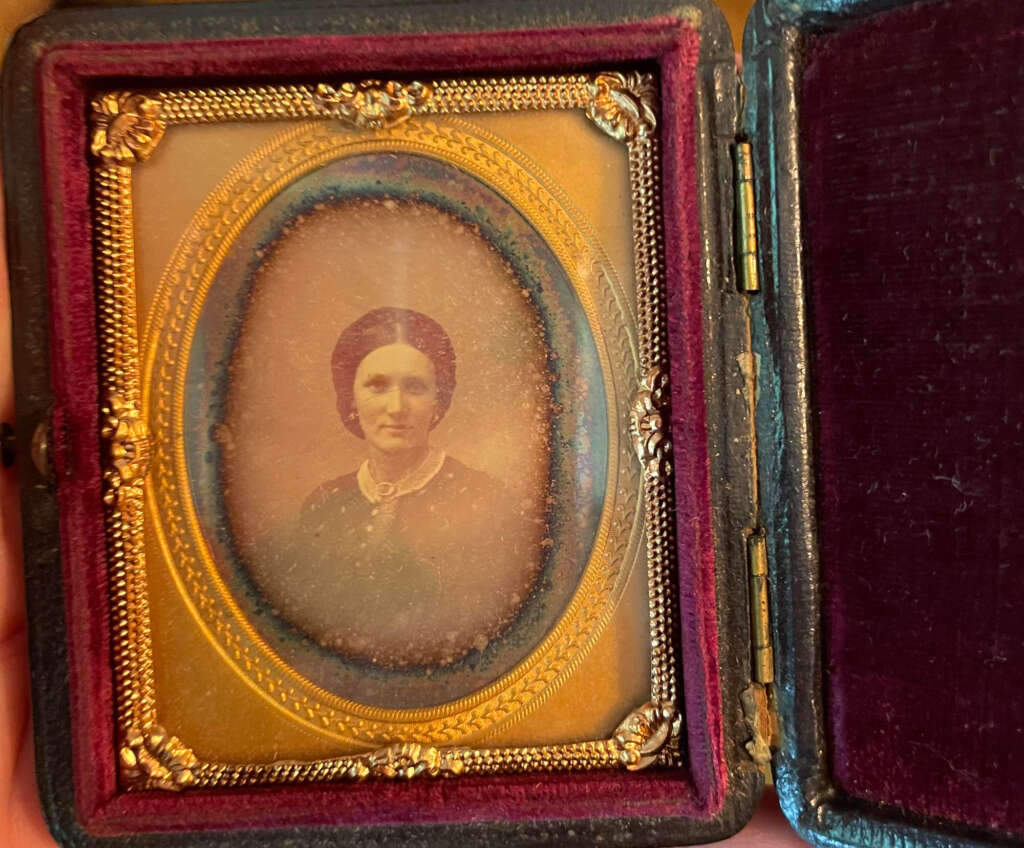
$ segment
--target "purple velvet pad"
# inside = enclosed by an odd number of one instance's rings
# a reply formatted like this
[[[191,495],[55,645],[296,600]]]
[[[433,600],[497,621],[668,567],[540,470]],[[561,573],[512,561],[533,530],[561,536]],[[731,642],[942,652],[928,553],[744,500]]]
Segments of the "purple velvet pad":
[[[1024,344],[1024,158],[1020,151],[1024,123],[1024,3],[960,0],[910,7],[807,42],[801,106],[806,211],[812,395],[817,435],[817,501],[826,621],[827,694],[831,765],[836,783],[851,796],[983,827],[1024,830]]]

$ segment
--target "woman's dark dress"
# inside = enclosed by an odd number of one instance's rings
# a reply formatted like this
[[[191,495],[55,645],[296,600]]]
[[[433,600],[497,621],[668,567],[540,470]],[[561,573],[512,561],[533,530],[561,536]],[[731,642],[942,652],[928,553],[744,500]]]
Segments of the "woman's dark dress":
[[[321,486],[308,498],[296,527],[258,556],[264,567],[253,568],[257,581],[281,618],[320,644],[349,657],[386,665],[447,665],[475,649],[481,650],[510,623],[529,593],[538,568],[542,526],[519,505],[510,502],[499,485],[489,477],[447,456],[437,473],[420,489],[398,497],[391,507],[371,503],[361,491],[354,471]]]

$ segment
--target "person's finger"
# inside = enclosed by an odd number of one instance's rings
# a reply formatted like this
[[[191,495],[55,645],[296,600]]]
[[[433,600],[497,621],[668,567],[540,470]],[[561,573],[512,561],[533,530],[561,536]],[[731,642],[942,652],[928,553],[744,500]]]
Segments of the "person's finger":
[[[28,848],[54,845],[43,821],[36,787],[31,725],[30,690],[26,634],[26,619],[20,538],[20,517],[16,476],[13,468],[0,469],[0,805],[6,800],[6,815],[0,817],[0,844]],[[0,420],[13,423],[14,407],[9,289],[5,247],[0,238]],[[0,231],[4,226],[2,200],[0,201]]]
[[[35,777],[28,688],[28,662],[25,638],[24,631],[7,639],[0,647],[0,803],[4,808],[4,815],[0,816],[0,845],[22,848],[48,848],[55,844],[49,834],[42,816]]]
[[[24,629],[25,619],[24,593],[20,552],[20,514],[18,509],[16,476],[13,468],[0,469],[0,646]],[[0,422],[14,422],[14,402],[8,274],[5,247],[0,243]],[[4,225],[2,202],[0,202],[0,232]]]

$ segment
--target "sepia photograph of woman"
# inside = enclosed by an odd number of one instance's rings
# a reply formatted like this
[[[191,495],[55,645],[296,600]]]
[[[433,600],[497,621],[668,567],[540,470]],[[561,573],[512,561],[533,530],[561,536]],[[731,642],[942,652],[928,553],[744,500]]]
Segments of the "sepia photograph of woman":
[[[593,328],[563,263],[523,214],[485,184],[445,162],[419,155],[374,152],[339,159],[305,176],[263,207],[220,263],[196,328],[183,411],[190,489],[209,560],[249,624],[274,654],[324,690],[375,707],[410,709],[450,702],[484,690],[537,651],[567,611],[594,554],[607,488],[608,398]]]
[[[482,472],[470,468],[430,441],[431,432],[444,417],[456,395],[457,358],[449,336],[436,320],[411,309],[384,306],[365,313],[341,332],[330,362],[341,426],[365,443],[366,459],[356,468],[318,486],[304,502],[298,524],[276,551],[277,570],[288,575],[291,591],[279,615],[326,648],[383,666],[443,666],[484,647],[509,624],[529,592],[530,563],[537,561],[526,514],[509,503],[500,483]]]

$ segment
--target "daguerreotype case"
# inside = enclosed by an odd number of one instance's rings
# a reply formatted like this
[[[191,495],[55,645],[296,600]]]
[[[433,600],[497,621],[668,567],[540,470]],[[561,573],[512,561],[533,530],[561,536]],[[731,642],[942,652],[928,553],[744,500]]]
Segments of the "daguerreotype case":
[[[759,2],[747,26],[742,83],[726,26],[711,3],[266,3],[61,9],[22,29],[5,62],[4,157],[14,320],[18,441],[40,790],[51,830],[66,845],[684,844],[725,838],[747,822],[767,779],[801,835],[818,845],[1003,845],[1024,833],[1024,653],[1022,560],[1021,161],[1022,6],[996,0]]]

